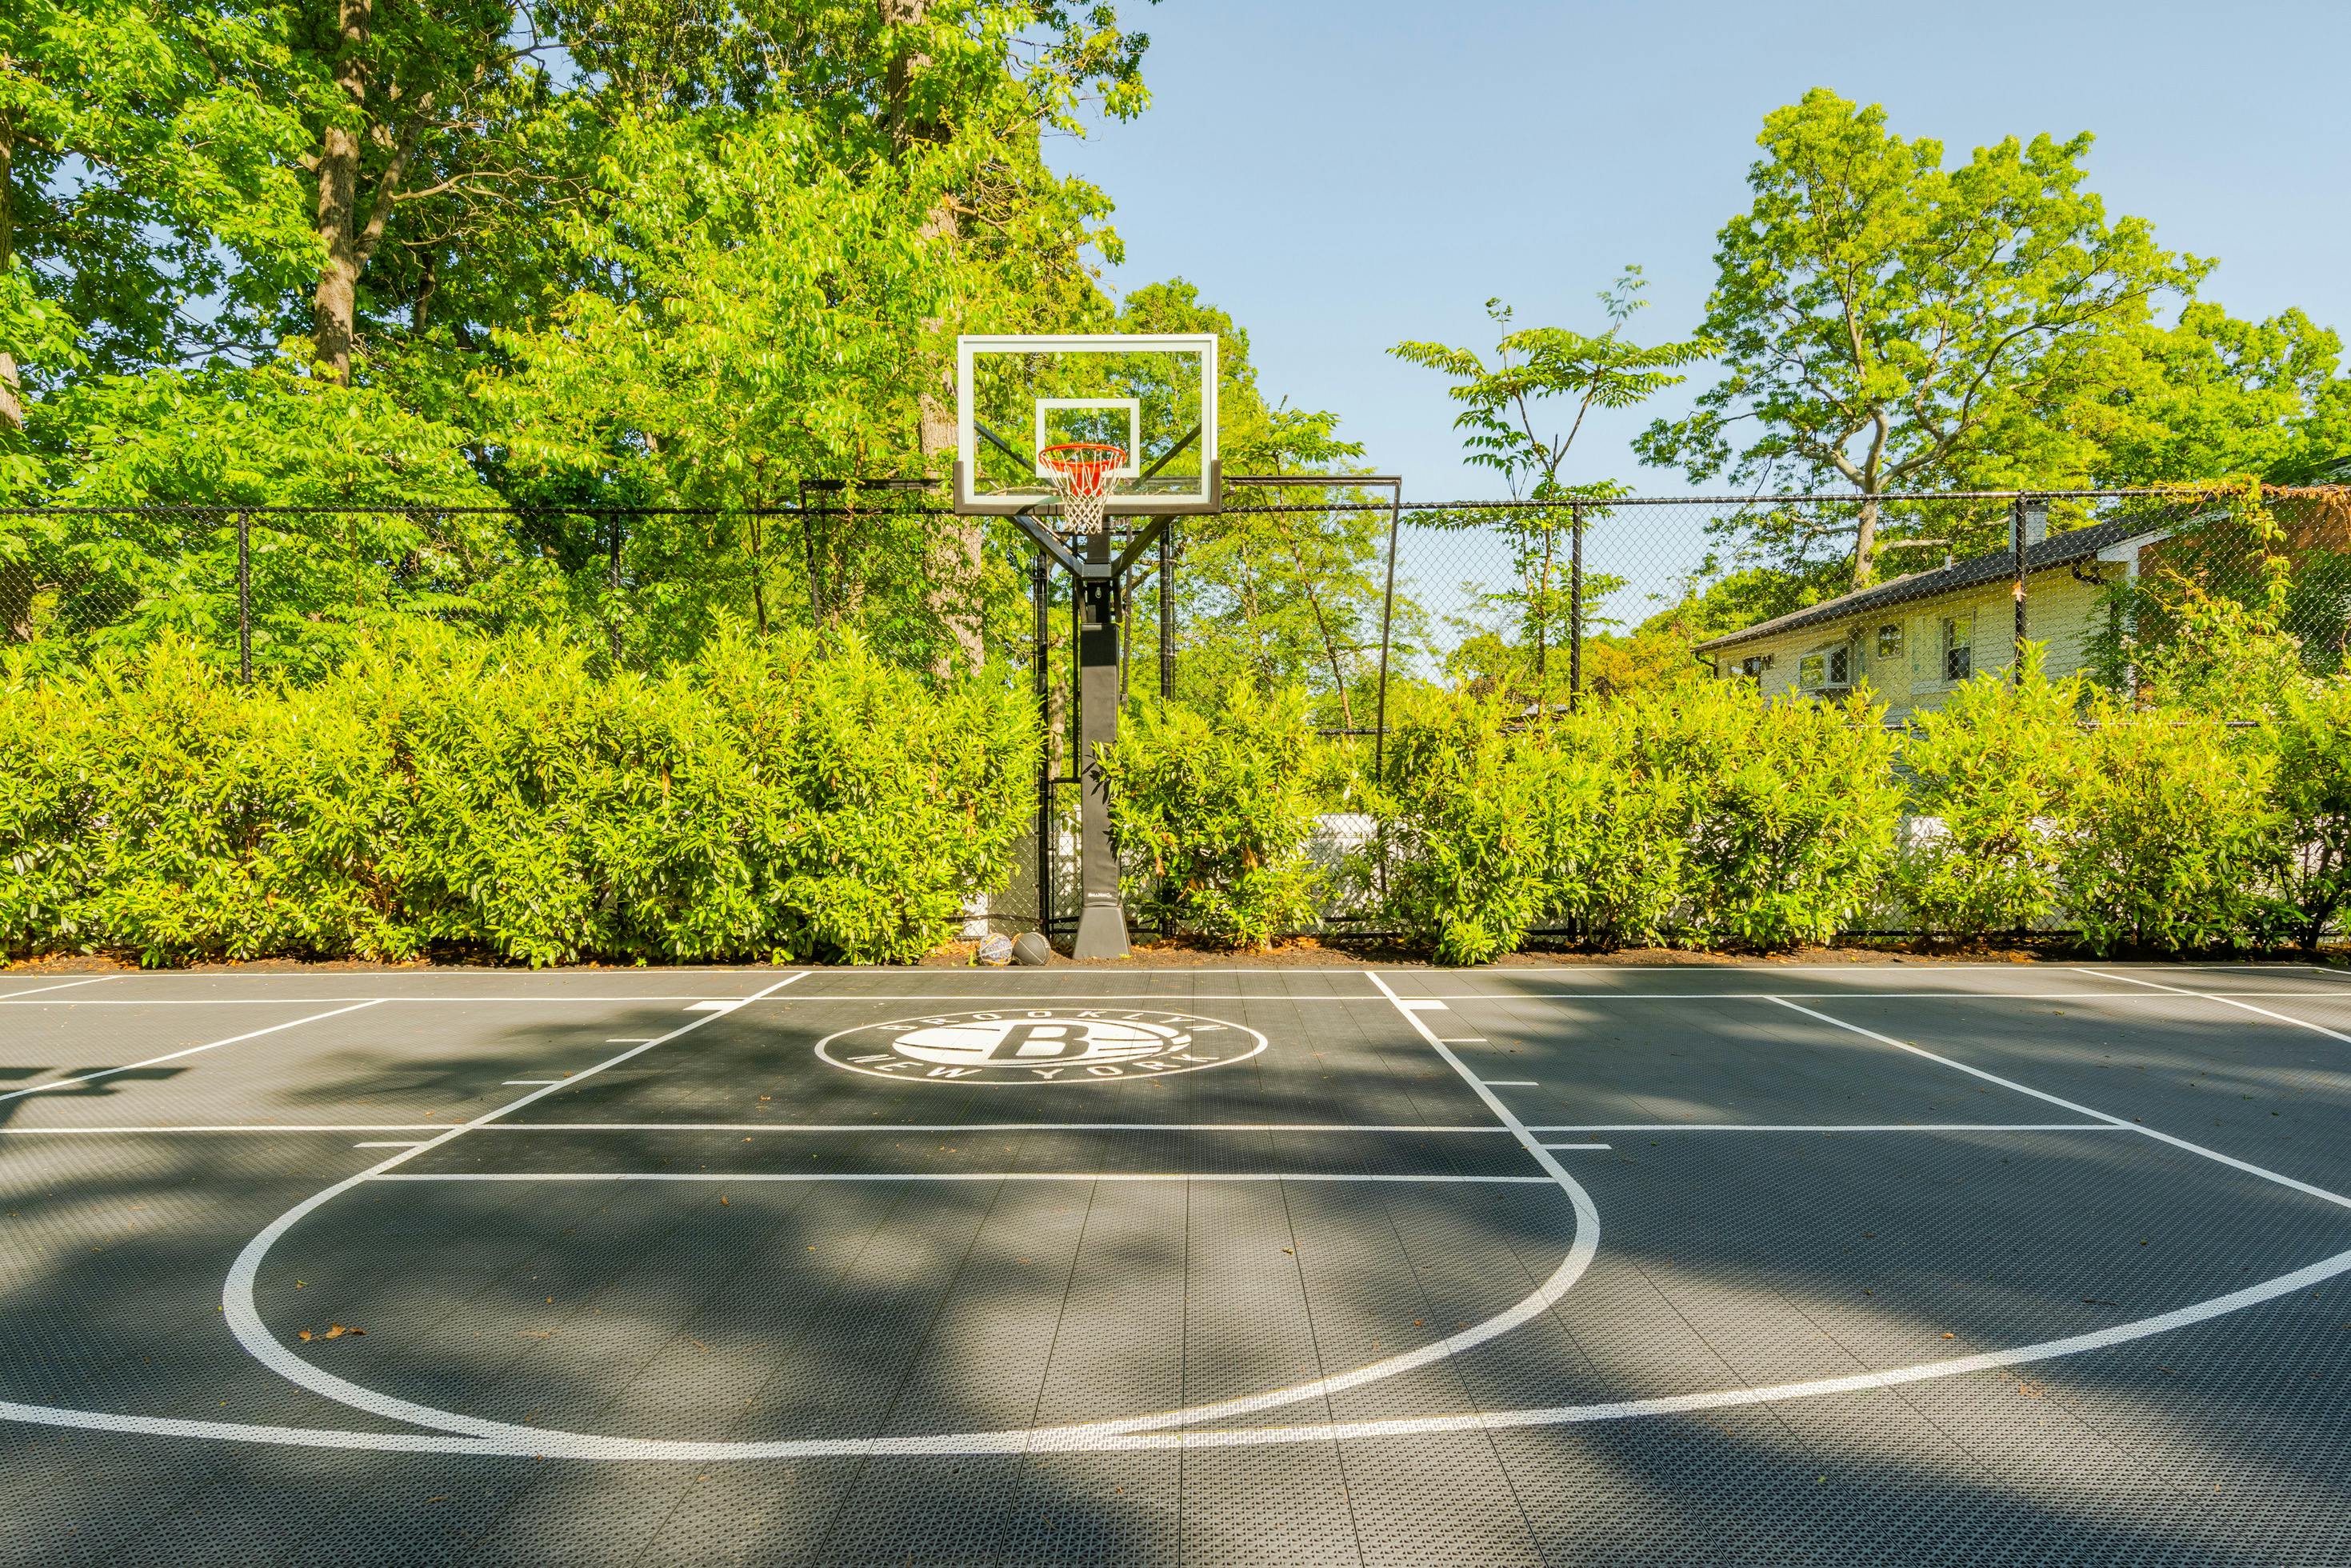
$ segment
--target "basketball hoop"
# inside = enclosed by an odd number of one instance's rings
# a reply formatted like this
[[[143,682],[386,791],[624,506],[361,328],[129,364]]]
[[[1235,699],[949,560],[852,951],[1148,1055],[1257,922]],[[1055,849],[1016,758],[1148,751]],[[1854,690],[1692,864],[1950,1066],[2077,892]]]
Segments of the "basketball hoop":
[[[1062,519],[1072,530],[1089,535],[1102,532],[1106,525],[1106,498],[1117,470],[1128,461],[1125,448],[1107,443],[1071,443],[1045,447],[1037,455],[1062,505]]]

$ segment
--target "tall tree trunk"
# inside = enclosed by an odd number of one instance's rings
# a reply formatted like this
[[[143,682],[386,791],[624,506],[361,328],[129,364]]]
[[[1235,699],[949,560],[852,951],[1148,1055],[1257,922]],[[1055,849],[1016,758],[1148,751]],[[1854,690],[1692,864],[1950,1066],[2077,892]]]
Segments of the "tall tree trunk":
[[[1880,517],[1880,500],[1875,492],[1865,494],[1858,511],[1852,584],[1854,591],[1868,587],[1875,582],[1876,574],[1877,532]]]
[[[984,655],[982,626],[977,598],[985,534],[981,518],[955,517],[937,529],[932,540],[932,609],[952,635],[954,647],[934,662],[934,674],[941,678],[978,670]],[[921,52],[893,50],[883,82],[885,123],[894,153],[901,156],[917,141],[940,135],[943,128],[918,123],[911,117],[910,98],[914,77],[932,61]],[[926,474],[942,469],[957,446],[953,366],[943,365],[921,398],[917,447]],[[885,26],[911,26],[924,20],[933,0],[877,0],[880,16]],[[954,245],[960,231],[954,211],[942,200],[926,217],[920,235],[925,242]],[[925,332],[941,331],[944,322],[925,321]]]
[[[13,128],[0,117],[0,274],[7,273],[13,264]],[[0,344],[0,424],[14,432],[23,430],[26,420],[21,396],[20,371],[15,356],[8,345]]]
[[[366,120],[367,68],[364,55],[371,23],[371,0],[339,0],[338,50],[334,66],[334,77],[358,125],[330,121],[323,131],[318,162],[319,186],[316,229],[327,254],[314,293],[314,354],[346,386],[350,382],[359,260],[356,209],[362,131]]]

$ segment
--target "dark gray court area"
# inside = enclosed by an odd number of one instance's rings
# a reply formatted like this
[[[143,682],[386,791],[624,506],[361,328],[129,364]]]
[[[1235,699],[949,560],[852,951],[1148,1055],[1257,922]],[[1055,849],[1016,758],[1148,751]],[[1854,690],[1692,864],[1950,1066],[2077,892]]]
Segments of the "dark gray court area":
[[[2331,1563],[2351,1547],[2351,977],[2313,966],[1754,966],[1486,970],[260,972],[0,977],[0,1552],[9,1563]]]

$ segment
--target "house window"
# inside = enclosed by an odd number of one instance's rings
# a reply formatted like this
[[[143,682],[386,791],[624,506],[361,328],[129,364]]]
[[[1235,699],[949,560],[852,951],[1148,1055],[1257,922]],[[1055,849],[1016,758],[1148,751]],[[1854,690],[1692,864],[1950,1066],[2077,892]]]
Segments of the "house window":
[[[1827,687],[1843,687],[1850,685],[1850,650],[1847,645],[1840,644],[1803,655],[1800,662],[1799,685],[1808,690]]]
[[[1903,630],[1899,624],[1885,624],[1877,629],[1876,642],[1876,654],[1881,659],[1890,659],[1900,656],[1903,645]]]
[[[1946,617],[1941,622],[1941,647],[1944,681],[1953,683],[1963,682],[1972,675],[1972,660],[1973,618],[1972,614]]]
[[[1751,655],[1740,660],[1737,667],[1737,673],[1740,677],[1759,682],[1769,661],[1764,655]]]

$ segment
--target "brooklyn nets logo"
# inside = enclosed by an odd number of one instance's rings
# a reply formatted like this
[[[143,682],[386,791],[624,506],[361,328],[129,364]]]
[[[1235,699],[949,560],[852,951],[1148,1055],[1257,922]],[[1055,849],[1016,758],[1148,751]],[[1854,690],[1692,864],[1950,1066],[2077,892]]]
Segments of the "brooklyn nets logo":
[[[819,1042],[816,1052],[832,1066],[881,1077],[942,1082],[991,1084],[1095,1082],[1170,1075],[1243,1060],[1267,1049],[1266,1037],[1245,1027],[1169,1011],[1059,1007],[948,1013],[862,1026],[838,1032]]]

